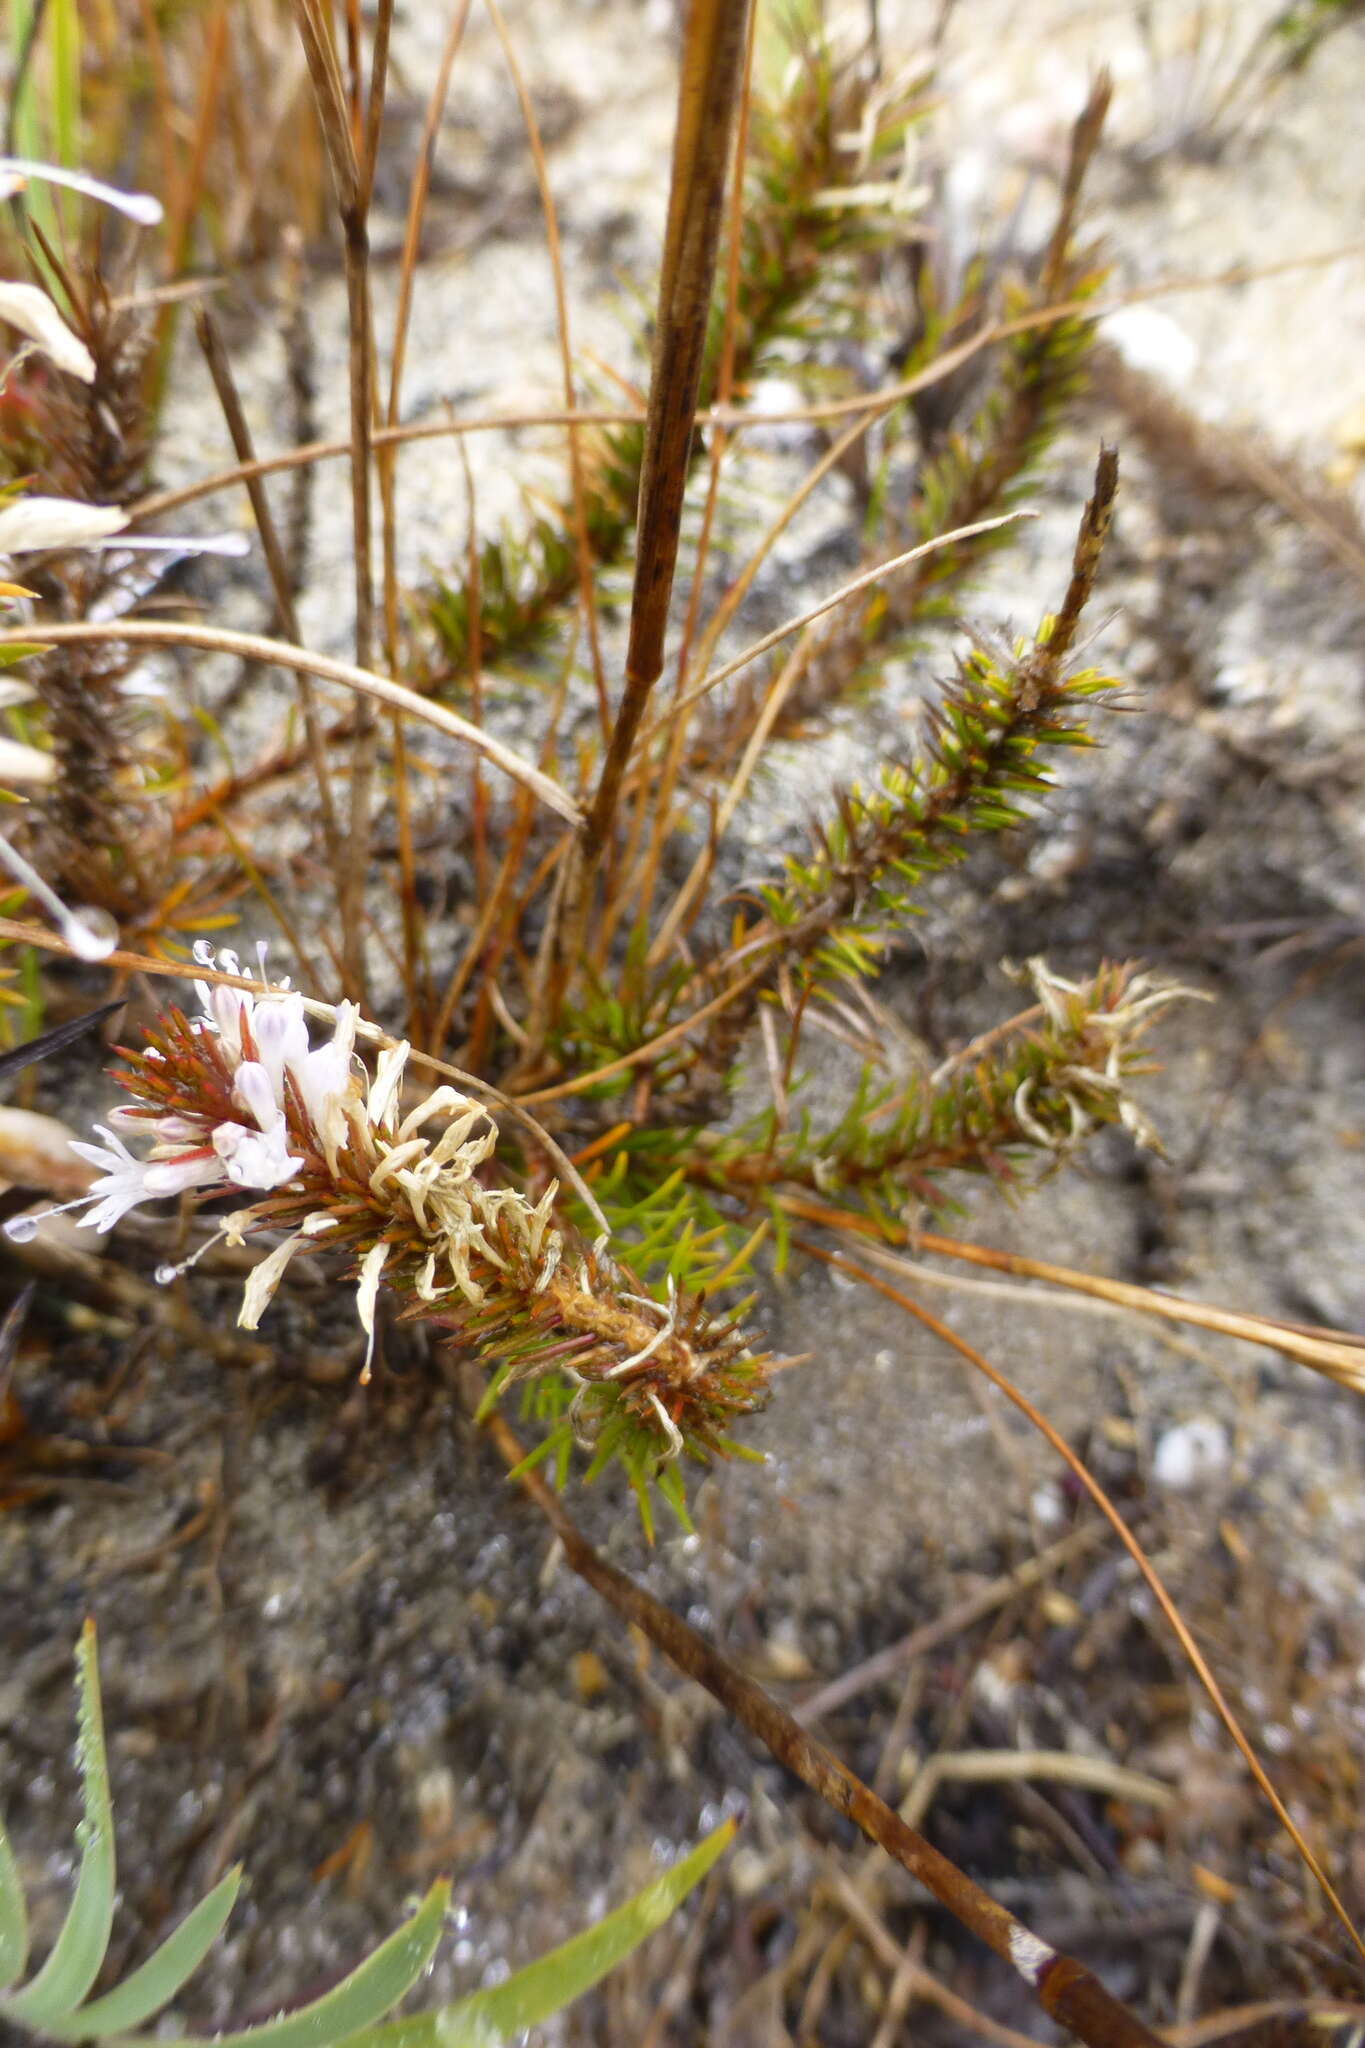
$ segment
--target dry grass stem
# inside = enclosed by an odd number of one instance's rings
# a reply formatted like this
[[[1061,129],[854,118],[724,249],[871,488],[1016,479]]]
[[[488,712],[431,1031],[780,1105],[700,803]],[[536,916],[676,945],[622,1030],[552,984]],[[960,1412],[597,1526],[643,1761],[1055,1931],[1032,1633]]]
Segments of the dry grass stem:
[[[198,648],[272,665],[344,686],[362,697],[387,704],[474,749],[570,824],[578,824],[581,815],[572,798],[547,775],[488,733],[438,703],[366,669],[258,635],[181,623],[134,620],[111,623],[42,624],[41,631],[44,645],[123,643],[133,645]],[[0,628],[0,644],[32,644],[33,629]]]
[[[984,1375],[1029,1421],[1064,1461],[1109,1522],[1137,1566],[1177,1638],[1182,1651],[1257,1784],[1357,1952],[1365,1959],[1365,1944],[1332,1881],[1285,1806],[1232,1711],[1207,1662],[1152,1564],[1106,1493],[1069,1445],[1007,1378],[953,1330],[903,1291],[892,1287],[856,1262],[805,1241],[801,1248],[896,1303]]]

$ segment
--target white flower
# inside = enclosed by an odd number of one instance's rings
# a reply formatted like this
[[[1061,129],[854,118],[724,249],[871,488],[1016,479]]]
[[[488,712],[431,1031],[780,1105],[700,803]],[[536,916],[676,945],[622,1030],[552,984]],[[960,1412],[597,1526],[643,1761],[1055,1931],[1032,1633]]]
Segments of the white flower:
[[[115,1132],[96,1124],[95,1131],[107,1140],[106,1146],[72,1141],[71,1150],[88,1163],[101,1169],[103,1177],[94,1183],[84,1200],[97,1205],[81,1221],[81,1225],[107,1232],[129,1211],[147,1198],[145,1179],[146,1164],[132,1154]]]
[[[82,1202],[85,1224],[106,1231],[143,1201],[195,1189],[211,1195],[239,1187],[268,1195],[305,1173],[319,1206],[260,1262],[247,1283],[238,1322],[254,1331],[292,1258],[327,1229],[340,1229],[348,1255],[358,1261],[355,1306],[366,1340],[362,1380],[372,1371],[378,1291],[387,1269],[426,1301],[457,1293],[470,1306],[484,1302],[492,1274],[535,1273],[537,1289],[547,1285],[563,1257],[563,1240],[552,1224],[553,1183],[534,1207],[513,1187],[483,1184],[479,1171],[495,1154],[499,1133],[486,1108],[454,1087],[441,1086],[405,1115],[401,1092],[412,1049],[404,1042],[383,1047],[369,1081],[354,1057],[360,1012],[352,1001],[337,1005],[331,1040],[311,1047],[302,995],[267,984],[262,958],[260,990],[197,982],[202,1016],[167,1032],[164,1051],[148,1048],[149,1097],[112,1114],[121,1130],[136,1131],[148,1147],[140,1158],[111,1129],[98,1127],[105,1144],[74,1147],[102,1175]],[[233,1212],[224,1226],[230,1242],[289,1213],[293,1205],[258,1202]],[[164,1077],[176,1081],[178,1108],[163,1111],[157,1105]],[[226,973],[240,977],[238,956],[226,950],[215,958]],[[215,965],[214,951],[202,940],[194,949],[200,966]],[[369,1193],[369,1216],[353,1197],[356,1179]],[[445,1123],[434,1140],[421,1133],[437,1117]],[[320,1184],[319,1158],[324,1159],[334,1190]],[[341,1151],[347,1154],[346,1186],[337,1181]],[[215,1042],[200,1051],[197,1033]]]
[[[352,1075],[352,1063],[359,1012],[357,1004],[345,1000],[337,1006],[334,1036],[330,1043],[307,1052],[290,1070],[310,1122],[319,1137],[329,1171],[335,1174],[339,1149],[346,1143],[350,1135],[346,1109],[348,1103],[358,1103],[359,1092]]]
[[[91,384],[95,376],[95,363],[88,349],[64,322],[48,295],[36,285],[0,280],[0,318],[29,338],[61,369]]]
[[[260,1064],[266,1071],[277,1102],[283,1102],[283,1083],[286,1070],[297,1071],[307,1057],[309,1049],[308,1033],[300,996],[294,995],[256,1006],[251,1019],[251,1028]]]
[[[101,541],[125,528],[128,515],[116,506],[95,506],[63,498],[34,495],[16,497],[0,507],[0,555],[80,547]]]
[[[282,1115],[268,1131],[258,1133],[236,1123],[224,1123],[214,1128],[212,1140],[213,1151],[228,1179],[238,1186],[267,1191],[290,1181],[304,1164],[303,1157],[289,1155],[287,1129]]]

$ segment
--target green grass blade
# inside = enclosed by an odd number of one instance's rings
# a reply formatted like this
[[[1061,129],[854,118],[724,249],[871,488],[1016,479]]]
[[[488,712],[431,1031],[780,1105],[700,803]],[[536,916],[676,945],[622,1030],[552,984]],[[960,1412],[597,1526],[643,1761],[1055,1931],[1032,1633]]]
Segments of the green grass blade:
[[[405,1995],[427,1966],[440,1935],[449,1900],[450,1882],[443,1880],[433,1885],[417,1912],[339,1985],[311,2004],[249,2029],[204,2038],[178,2037],[166,2042],[157,2037],[154,2048],[329,2048],[346,2037],[371,2027]],[[153,2048],[152,2037],[122,2037],[124,2042],[136,2038]]]
[[[347,2041],[343,2048],[491,2048],[554,2015],[612,1971],[671,1915],[687,1894],[702,1880],[732,1839],[737,1823],[728,1820],[704,1839],[696,1849],[615,1912],[502,1983],[447,2008],[369,2029]]]
[[[27,1922],[24,1897],[14,1856],[5,1831],[0,1824],[0,1990],[7,1988],[22,1973],[27,1953]]]
[[[56,163],[69,168],[77,168],[80,160],[80,26],[76,0],[48,0],[47,22],[50,54],[49,77],[50,120]],[[64,191],[55,196],[68,236],[77,231],[79,196]]]
[[[26,1987],[3,2001],[4,2016],[44,2030],[71,2012],[87,1994],[103,1962],[111,1929],[115,1891],[114,1831],[102,1721],[94,1623],[87,1620],[77,1648],[78,1760],[81,1772],[84,1814],[77,1830],[81,1864],[70,1909],[45,1964]]]
[[[64,2019],[50,2024],[46,2030],[58,2041],[91,2040],[134,2028],[171,2001],[195,1972],[225,1924],[238,1894],[242,1875],[240,1865],[229,1872],[209,1894],[195,1907],[146,1961],[112,1992],[82,2007]]]

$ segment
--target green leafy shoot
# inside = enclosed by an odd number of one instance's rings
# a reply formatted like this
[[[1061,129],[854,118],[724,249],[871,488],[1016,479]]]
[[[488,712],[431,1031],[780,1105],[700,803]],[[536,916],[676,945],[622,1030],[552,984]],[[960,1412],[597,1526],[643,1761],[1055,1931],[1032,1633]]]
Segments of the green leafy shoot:
[[[158,1949],[115,1990],[82,2006],[63,2020],[49,2023],[44,2030],[58,2041],[82,2042],[132,2030],[172,2001],[198,1968],[225,1925],[241,1887],[241,1867],[236,1865],[171,1933]]]
[[[131,2031],[168,2004],[184,1987],[225,1925],[241,1883],[240,1869],[231,1870],[146,1961],[118,1986],[94,2001],[81,2004],[105,1960],[114,1906],[113,1821],[97,1671],[95,1625],[87,1620],[77,1647],[79,1754],[85,1812],[78,1831],[83,1858],[70,1911],[47,1962],[24,1990],[0,1994],[0,2022],[64,2044],[111,2040],[120,2048],[340,2048],[423,2048],[489,2048],[554,2014],[603,1978],[660,1926],[712,1867],[734,1835],[736,1822],[727,1821],[656,1881],[593,1927],[509,1978],[503,1984],[426,2015],[380,2025],[425,1973],[441,1936],[450,1900],[450,1881],[436,1881],[411,1917],[343,1980],[315,2001],[253,2027],[213,2036],[138,2035]],[[23,1969],[27,1949],[25,1908],[14,1852],[0,1827],[0,1986],[11,1984]]]
[[[12,1849],[2,1825],[0,1825],[0,1992],[8,1988],[22,1972],[27,1956],[27,1917],[23,1892]]]
[[[77,1647],[78,1761],[82,1783],[83,1816],[76,1833],[82,1859],[70,1909],[46,1962],[26,1987],[0,2000],[0,2017],[42,2029],[70,2015],[85,1997],[101,1968],[112,1924],[115,1894],[114,1827],[102,1723],[94,1625],[87,1621]]]
[[[506,1982],[453,2005],[374,2029],[345,2044],[345,2048],[492,2048],[553,2016],[615,1969],[670,1916],[711,1869],[734,1837],[736,1822],[727,1819],[675,1865],[599,1923],[512,1976]]]
[[[156,2048],[202,2048],[212,2039],[213,2048],[324,2048],[369,2029],[398,2003],[416,1983],[432,1958],[449,1907],[450,1883],[444,1879],[433,1885],[414,1915],[339,1984],[312,2003],[257,2026],[211,2037],[156,2037]]]

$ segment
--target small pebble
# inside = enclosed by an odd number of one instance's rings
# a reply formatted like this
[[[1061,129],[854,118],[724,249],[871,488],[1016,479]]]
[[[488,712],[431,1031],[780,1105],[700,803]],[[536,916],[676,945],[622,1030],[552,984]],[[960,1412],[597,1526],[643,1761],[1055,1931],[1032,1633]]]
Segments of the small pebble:
[[[1174,1490],[1186,1490],[1224,1469],[1228,1463],[1229,1449],[1227,1434],[1222,1425],[1210,1418],[1199,1417],[1164,1432],[1156,1446],[1152,1469],[1156,1483]]]
[[[1117,310],[1099,322],[1100,337],[1111,344],[1130,367],[1176,387],[1188,381],[1198,361],[1199,349],[1192,337],[1167,314],[1149,306],[1133,305]]]

